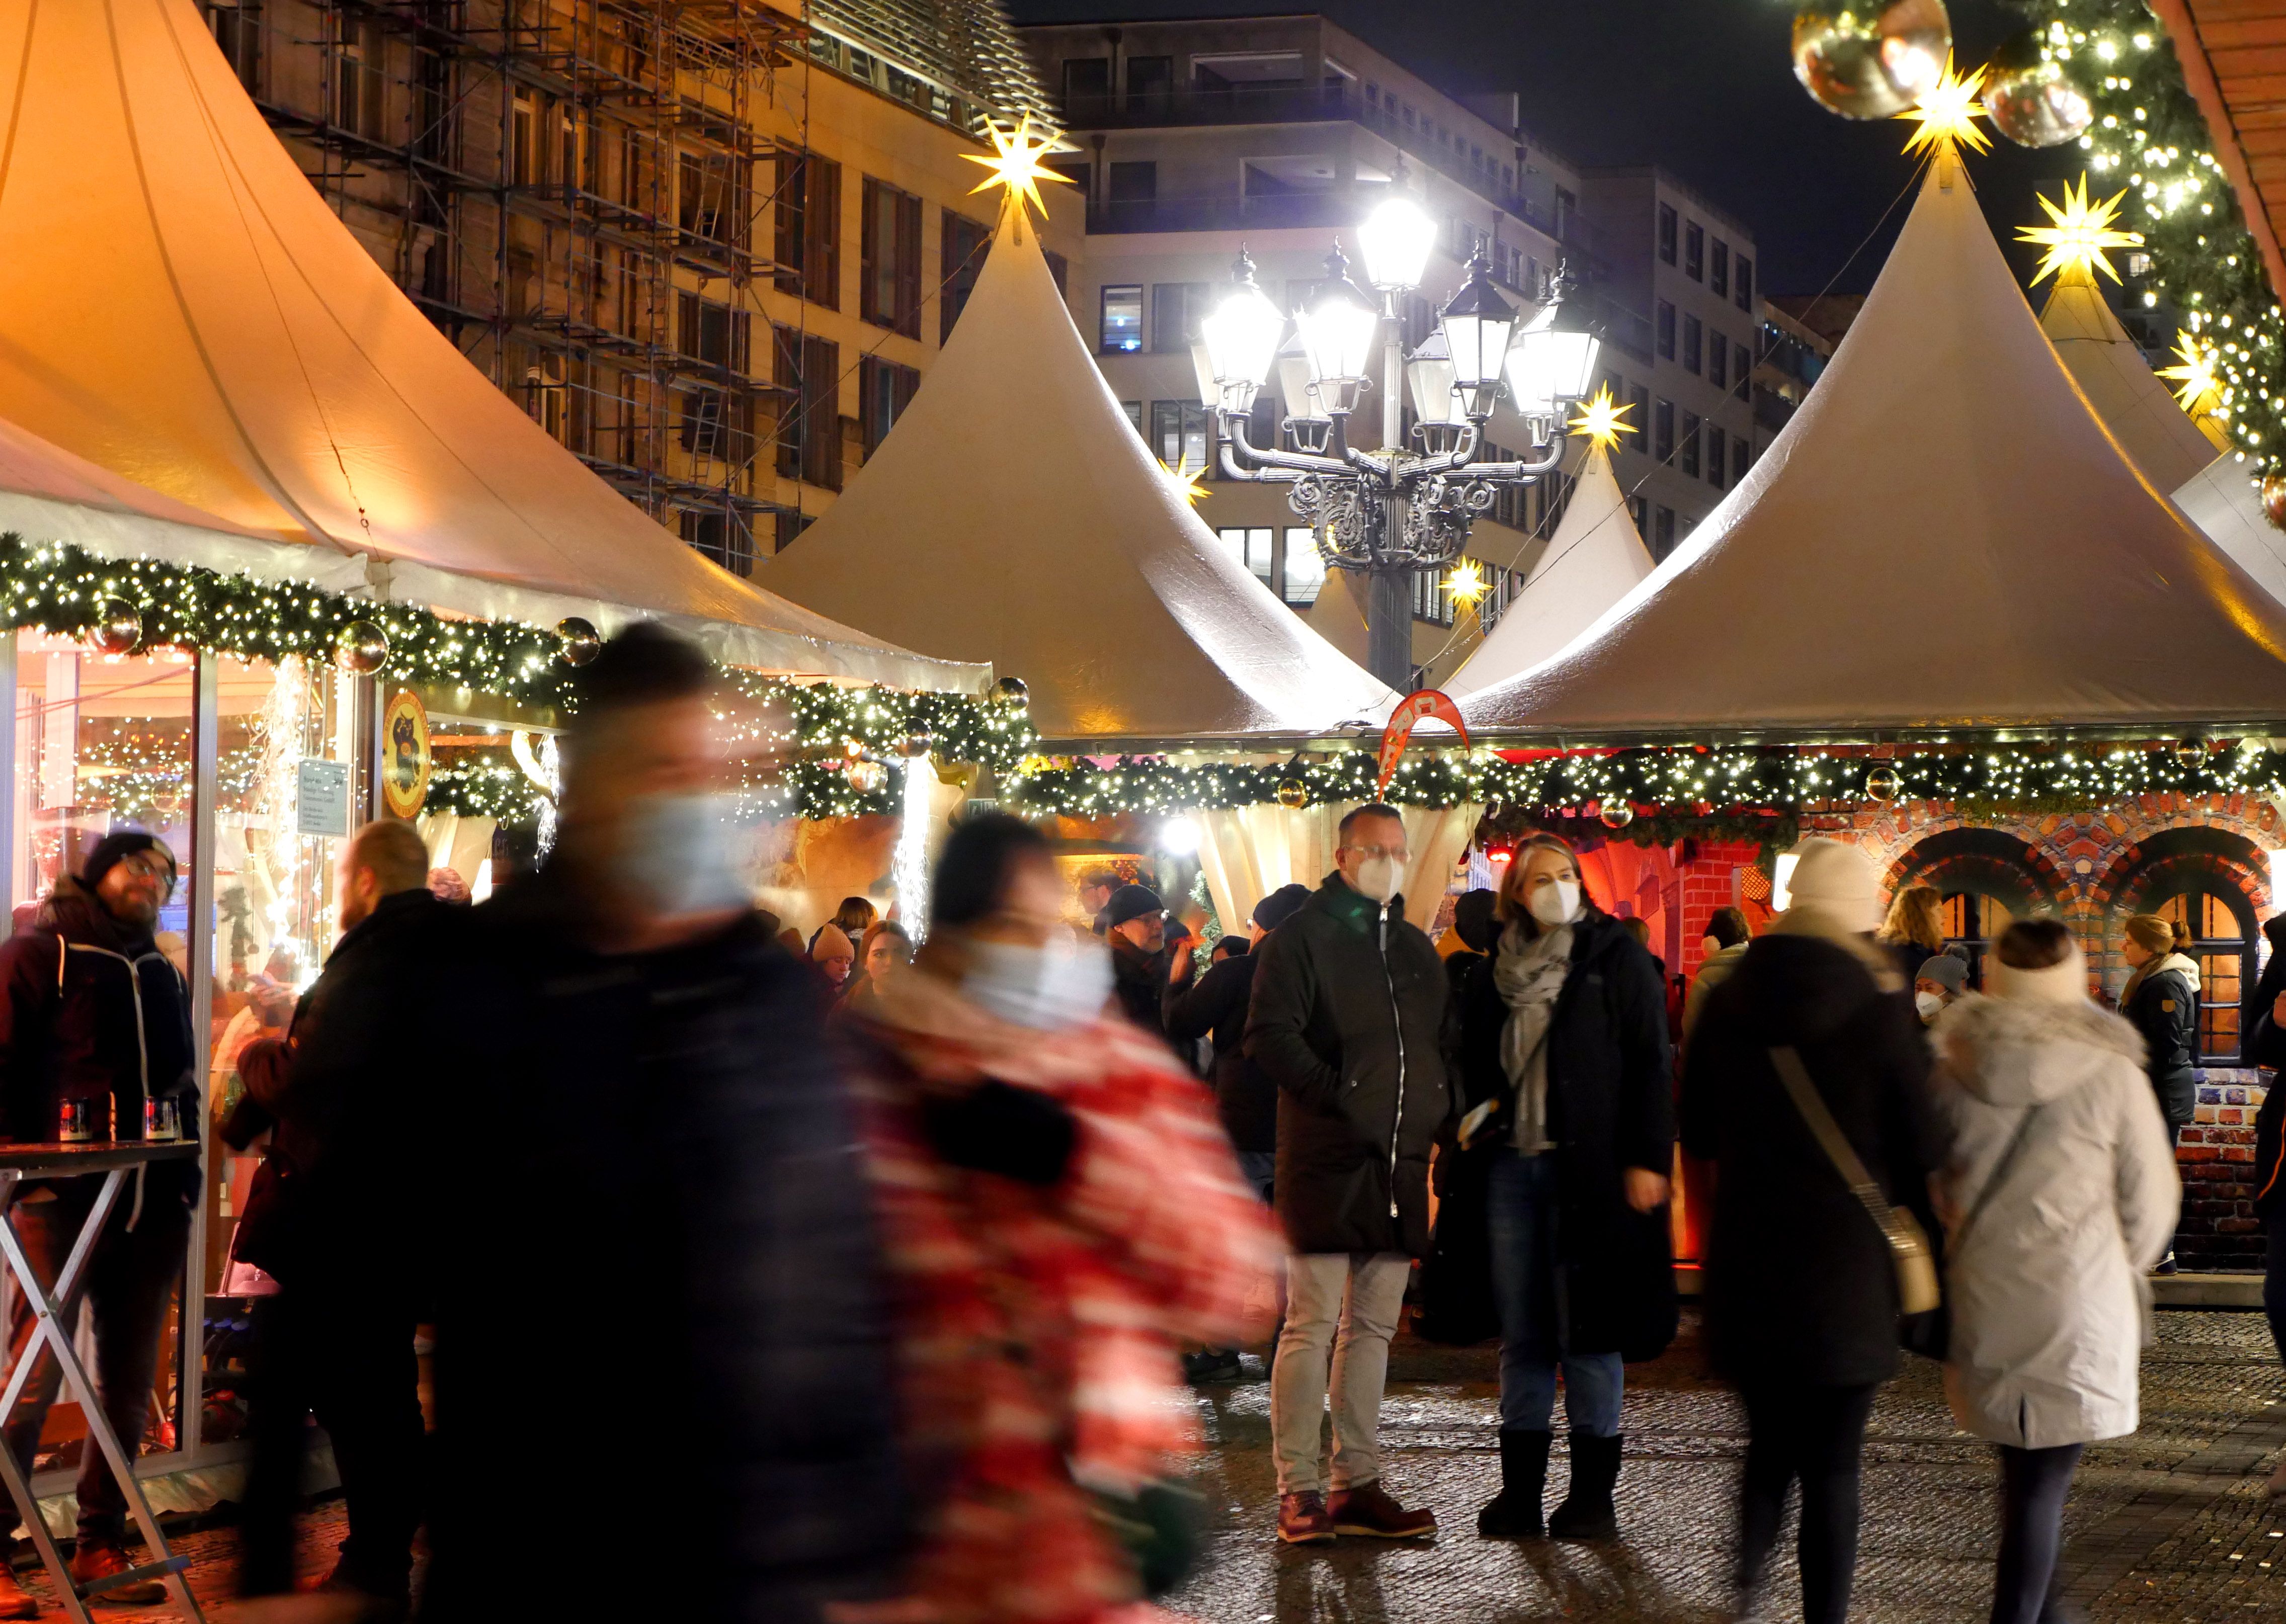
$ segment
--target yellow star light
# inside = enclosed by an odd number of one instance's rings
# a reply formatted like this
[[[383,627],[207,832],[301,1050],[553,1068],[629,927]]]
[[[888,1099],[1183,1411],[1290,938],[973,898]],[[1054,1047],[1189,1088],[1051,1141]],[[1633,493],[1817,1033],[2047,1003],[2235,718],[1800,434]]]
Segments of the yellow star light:
[[[1636,426],[1622,420],[1624,414],[1633,410],[1632,403],[1624,404],[1614,403],[1607,386],[1602,386],[1594,398],[1580,404],[1577,414],[1566,425],[1571,433],[1585,435],[1593,444],[1608,451],[1618,449],[1620,435],[1639,433]]]
[[[1950,53],[1939,83],[1924,95],[1916,106],[1895,116],[1919,125],[1904,150],[1909,155],[1925,148],[1932,153],[1957,153],[1962,144],[1981,153],[1990,150],[1990,139],[1973,121],[1986,114],[1980,99],[1986,70],[1982,65],[1965,77],[1956,75]]]
[[[1464,558],[1447,573],[1444,583],[1447,594],[1457,606],[1475,608],[1490,592],[1490,585],[1476,561]]]
[[[1204,467],[1186,473],[1181,467],[1171,467],[1161,460],[1160,467],[1174,490],[1188,504],[1194,506],[1210,494],[1204,485],[1207,472]]]
[[[2044,246],[2047,251],[2032,279],[2033,286],[2052,274],[2100,271],[2117,283],[2122,279],[2105,252],[2109,249],[2141,246],[2142,234],[2115,229],[2124,190],[2109,199],[2091,204],[2084,174],[2076,192],[2071,183],[2065,184],[2061,207],[2040,194],[2036,197],[2052,224],[2019,228],[2018,240]]]
[[[996,185],[1005,187],[1008,198],[1027,202],[1044,218],[1046,209],[1037,186],[1041,180],[1071,184],[1069,178],[1041,165],[1040,156],[1060,148],[1060,138],[1053,135],[1034,137],[1027,113],[1013,131],[1005,131],[997,125],[988,125],[987,133],[995,148],[995,155],[989,158],[973,154],[961,154],[966,161],[980,164],[992,172],[972,191],[972,195]]]
[[[2157,369],[2156,376],[2176,381],[2176,398],[2186,414],[2195,419],[2216,413],[2220,405],[2221,386],[2214,373],[2214,351],[2202,345],[2195,337],[2187,334],[2180,338],[2174,352],[2181,360],[2179,365]]]

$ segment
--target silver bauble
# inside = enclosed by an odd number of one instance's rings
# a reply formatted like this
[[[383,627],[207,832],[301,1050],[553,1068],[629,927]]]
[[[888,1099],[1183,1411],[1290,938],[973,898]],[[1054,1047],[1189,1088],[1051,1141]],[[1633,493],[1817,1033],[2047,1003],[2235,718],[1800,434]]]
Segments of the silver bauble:
[[[1885,119],[1911,108],[1940,81],[1951,45],[1951,20],[1941,0],[1811,0],[1797,11],[1793,26],[1792,53],[1795,75],[1815,100],[1833,113],[1854,120]]]
[[[379,670],[387,661],[391,648],[386,632],[374,622],[359,620],[343,628],[335,639],[334,662],[340,670],[359,675],[368,675]]]
[[[1600,804],[1599,817],[1604,826],[1613,830],[1624,829],[1633,822],[1636,817],[1636,812],[1631,804],[1624,801],[1617,802],[1605,801]]]
[[[593,624],[582,617],[572,616],[559,621],[555,629],[559,640],[558,658],[573,668],[582,667],[593,661],[601,651],[602,639]]]
[[[2178,765],[2187,770],[2203,765],[2209,753],[2207,743],[2203,739],[2190,738],[2180,741],[2172,748],[2172,755]]]
[[[124,655],[139,644],[144,632],[140,611],[129,601],[115,597],[104,599],[98,607],[99,620],[87,630],[87,641],[99,652],[108,655]]]
[[[861,757],[850,760],[846,770],[846,775],[851,788],[857,793],[871,795],[885,788],[887,777],[887,767],[878,760]]]
[[[2093,122],[2092,99],[2057,61],[2045,59],[2038,33],[2026,30],[2002,45],[1988,65],[1982,102],[1994,127],[2015,144],[2036,149],[2058,145],[2081,136]]]
[[[1865,786],[1865,793],[1872,800],[1886,804],[1896,799],[1902,788],[1902,777],[1894,767],[1878,766],[1868,772]]]
[[[1012,707],[1028,704],[1029,687],[1022,679],[1013,676],[1007,676],[997,679],[991,692],[991,698],[997,702]]]

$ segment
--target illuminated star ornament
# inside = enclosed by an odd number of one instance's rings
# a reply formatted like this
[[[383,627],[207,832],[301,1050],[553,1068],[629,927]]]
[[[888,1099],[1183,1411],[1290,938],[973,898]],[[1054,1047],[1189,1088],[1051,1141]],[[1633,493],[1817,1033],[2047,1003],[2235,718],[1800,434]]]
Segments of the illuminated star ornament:
[[[2206,416],[2220,415],[2222,388],[2214,371],[2215,351],[2187,333],[2180,338],[2174,351],[2181,364],[2156,370],[2156,376],[2176,382],[2176,398],[2186,414],[2195,420]]]
[[[1957,155],[1963,144],[1979,153],[1990,151],[1991,140],[1973,121],[1986,114],[1980,99],[1986,70],[1981,65],[1965,77],[1956,75],[1950,53],[1940,82],[1923,96],[1916,106],[1895,116],[1919,125],[1904,149],[1908,155],[1925,149],[1934,155]]]
[[[1186,473],[1180,467],[1168,466],[1162,460],[1159,465],[1174,491],[1189,505],[1194,506],[1211,494],[1205,487],[1206,470],[1204,467]]]
[[[1592,444],[1607,451],[1618,449],[1620,435],[1639,433],[1636,426],[1623,420],[1625,414],[1634,409],[1632,404],[1615,404],[1606,385],[1600,387],[1594,398],[1580,404],[1576,415],[1566,424],[1570,432],[1586,435]]]
[[[2050,275],[2061,273],[2067,280],[2075,271],[2092,280],[2092,271],[2100,271],[2117,284],[2121,279],[2106,250],[2140,246],[2144,239],[2140,233],[2116,230],[2118,211],[2126,195],[2124,190],[2107,200],[2090,203],[2085,176],[2081,176],[2077,192],[2069,182],[2065,184],[2061,207],[2040,194],[2037,200],[2052,222],[2047,225],[2019,228],[2018,239],[2045,247],[2047,251],[2031,280],[2034,286]]]
[[[1490,585],[1476,561],[1464,558],[1447,573],[1444,583],[1446,592],[1456,605],[1467,608],[1477,608],[1489,592]]]
[[[1071,184],[1069,178],[1042,165],[1040,156],[1060,149],[1060,138],[1053,135],[1034,137],[1027,113],[1013,131],[1005,131],[997,125],[988,125],[987,133],[996,151],[990,158],[972,154],[961,154],[968,161],[978,163],[991,172],[972,190],[972,195],[997,185],[1005,188],[1008,199],[1026,202],[1044,219],[1046,209],[1037,188],[1040,181]]]

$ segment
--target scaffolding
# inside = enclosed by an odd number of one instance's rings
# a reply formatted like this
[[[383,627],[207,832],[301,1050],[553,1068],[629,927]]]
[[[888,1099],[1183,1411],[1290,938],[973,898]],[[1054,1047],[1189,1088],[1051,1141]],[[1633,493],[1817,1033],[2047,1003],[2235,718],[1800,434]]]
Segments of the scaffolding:
[[[753,0],[206,0],[217,39],[259,107],[337,214],[463,354],[593,470],[706,554],[742,576],[753,569],[756,530],[781,510],[768,450],[790,388],[773,381],[773,349],[755,287],[775,272],[759,226],[780,169],[776,144],[758,129],[804,33],[799,20]]]

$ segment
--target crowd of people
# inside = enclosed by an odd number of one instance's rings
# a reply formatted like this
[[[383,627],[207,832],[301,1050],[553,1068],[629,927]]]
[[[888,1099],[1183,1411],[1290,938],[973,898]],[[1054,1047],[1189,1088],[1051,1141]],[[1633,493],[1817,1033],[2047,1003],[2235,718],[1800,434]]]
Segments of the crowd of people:
[[[621,1616],[634,1584],[651,1616],[794,1624],[1100,1624],[1139,1616],[1191,1566],[1202,1518],[1179,1463],[1198,1440],[1179,1385],[1236,1376],[1239,1348],[1267,1344],[1280,1542],[1430,1538],[1439,1517],[1390,1480],[1378,1439],[1391,1344],[1411,1299],[1424,1335],[1499,1342],[1498,1492],[1476,1510],[1481,1538],[1607,1540],[1620,1534],[1628,1365],[1663,1353],[1679,1330],[1670,1209],[1678,1156],[1705,1239],[1705,1347],[1746,1408],[1736,1576],[1742,1617],[1763,1584],[1793,1486],[1805,1620],[1847,1616],[1867,1417],[1906,1349],[1940,1359],[1959,1424],[1998,1449],[2003,1509],[1995,1624],[2053,1619],[2062,1505],[2084,1446],[2134,1432],[2150,1270],[2167,1255],[2180,1196],[2172,1152],[2196,1045],[2197,969],[2164,921],[2135,915],[2122,1015],[2096,1003],[2078,944],[2053,920],[2014,922],[1976,967],[1944,945],[1933,890],[1909,887],[1887,911],[1856,847],[1804,842],[1785,911],[1758,937],[1740,909],[1718,910],[1685,999],[1631,926],[1596,906],[1565,843],[1532,835],[1436,944],[1401,890],[1413,859],[1401,812],[1372,804],[1341,820],[1333,873],[1273,891],[1210,950],[1155,891],[1101,866],[1068,890],[1044,835],[997,812],[962,820],[936,859],[923,943],[857,897],[804,939],[753,906],[717,805],[728,773],[706,659],[668,632],[633,628],[582,671],[552,855],[477,908],[439,897],[410,826],[375,822],[343,846],[339,939],[315,985],[245,1040],[221,1135],[264,1157],[233,1246],[278,1284],[259,1314],[240,1590],[277,1617],[404,1618],[425,1526],[424,1619]],[[152,934],[177,876],[162,843],[118,830],[0,951],[0,1107],[11,1138],[47,1140],[76,1100],[133,1124],[154,1097],[199,1110],[188,991]],[[105,1414],[134,1449],[200,1183],[183,1163],[155,1165],[93,1242],[85,1293]],[[319,1597],[296,1594],[294,1522],[312,1416],[333,1443],[350,1534]],[[119,1488],[86,1450],[73,1577],[119,1600],[158,1599],[126,1551]],[[89,1180],[17,1188],[10,1219],[51,1276],[89,1212]],[[664,1496],[674,1532],[620,1581],[599,1582],[573,1535],[648,1516]],[[2263,1115],[2257,1172],[2275,1263],[2286,1246],[2279,1092]],[[5,1441],[28,1467],[57,1386],[51,1364],[24,1385]],[[2285,954],[2248,1039],[2252,1059],[2286,1060]],[[434,1412],[424,1418],[413,1341],[435,1332]],[[39,1609],[0,1565],[0,1618]]]

